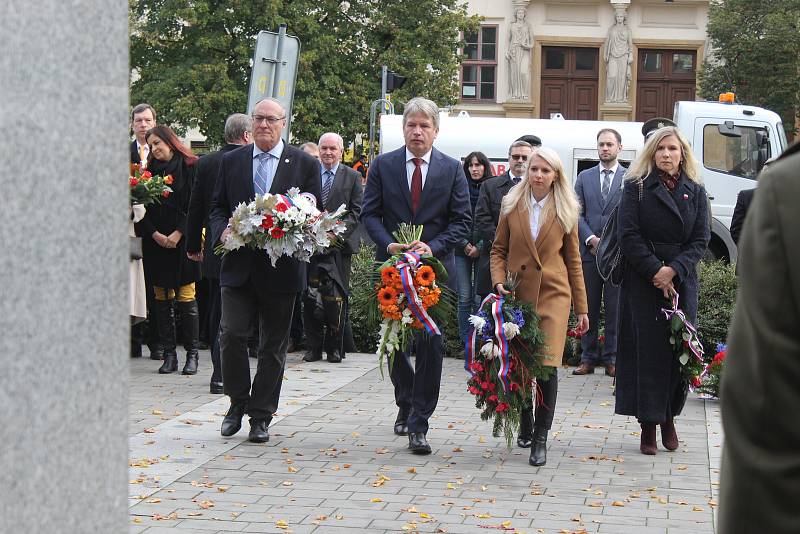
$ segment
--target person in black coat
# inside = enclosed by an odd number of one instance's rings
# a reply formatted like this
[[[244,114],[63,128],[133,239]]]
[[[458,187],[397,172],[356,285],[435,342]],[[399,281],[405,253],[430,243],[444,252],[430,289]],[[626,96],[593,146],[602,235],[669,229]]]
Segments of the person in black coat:
[[[625,262],[621,293],[617,365],[616,414],[636,416],[642,427],[640,449],[643,454],[656,454],[656,424],[661,425],[662,444],[670,451],[678,448],[678,440],[673,418],[681,413],[689,386],[681,375],[680,366],[671,346],[669,323],[661,309],[670,307],[670,299],[676,292],[680,295],[679,305],[691,323],[696,325],[698,290],[697,264],[703,256],[710,237],[707,192],[699,182],[699,168],[687,140],[675,127],[668,126],[660,129],[653,134],[627,173],[618,215],[619,244]]]
[[[221,316],[220,297],[220,257],[214,253],[209,220],[212,196],[219,172],[222,159],[225,154],[250,142],[252,130],[252,118],[244,114],[233,114],[227,118],[224,130],[226,144],[219,151],[208,154],[200,158],[197,164],[196,178],[189,207],[187,226],[187,256],[192,260],[202,262],[203,275],[209,282],[209,342],[213,369],[210,381],[210,393],[223,393],[223,387],[218,338],[219,325]],[[202,238],[204,228],[206,239]]]
[[[502,199],[515,184],[519,182],[524,175],[527,167],[527,161],[533,150],[532,145],[523,140],[517,140],[509,146],[508,159],[508,171],[501,175],[488,179],[482,184],[474,212],[476,238],[483,241],[476,279],[476,292],[479,296],[484,297],[493,291],[489,263],[490,254],[499,218]]]
[[[481,152],[476,151],[469,154],[464,160],[463,165],[469,192],[472,220],[469,234],[454,248],[455,256],[456,273],[458,281],[458,321],[459,333],[461,340],[465,344],[470,330],[469,317],[476,309],[476,285],[480,258],[483,246],[483,240],[479,237],[475,222],[475,211],[481,187],[486,180],[493,177],[490,160]]]
[[[231,405],[221,425],[222,436],[232,436],[241,429],[241,420],[246,412],[250,417],[249,441],[260,443],[269,441],[268,427],[278,407],[296,293],[305,289],[306,273],[305,265],[292,257],[282,256],[273,267],[265,251],[243,247],[225,254],[222,258],[220,276],[222,314],[219,336],[225,394],[231,398]],[[320,207],[319,163],[312,157],[284,142],[280,136],[286,124],[286,111],[278,100],[265,97],[252,110],[254,143],[226,153],[223,157],[213,197],[210,218],[211,244],[225,243],[232,230],[228,225],[233,212],[239,204],[252,202],[256,194],[284,194],[293,186],[314,196]],[[257,313],[260,332],[257,369],[251,383],[247,344],[253,317]]]
[[[163,374],[176,372],[178,364],[176,349],[175,322],[173,303],[177,300],[177,308],[181,315],[182,337],[186,351],[186,361],[182,374],[193,374],[197,373],[199,324],[198,310],[195,298],[195,284],[200,278],[199,264],[188,259],[186,255],[186,223],[197,158],[177,137],[167,126],[159,125],[148,131],[146,139],[150,147],[148,170],[155,176],[171,176],[171,193],[159,203],[149,204],[145,217],[137,224],[138,232],[143,238],[143,258],[146,268],[150,273],[155,299],[160,344],[164,351],[164,362],[158,372]]]
[[[730,228],[731,236],[737,246],[738,246],[741,233],[746,215],[753,198],[755,192],[755,188],[740,191],[737,197],[737,201],[733,213]]]

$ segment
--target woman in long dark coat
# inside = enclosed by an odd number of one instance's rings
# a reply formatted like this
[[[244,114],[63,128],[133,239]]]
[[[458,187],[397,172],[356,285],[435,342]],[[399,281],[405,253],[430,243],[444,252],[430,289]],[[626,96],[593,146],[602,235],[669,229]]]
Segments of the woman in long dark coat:
[[[660,425],[663,446],[673,451],[679,446],[673,418],[681,413],[689,385],[681,377],[680,366],[669,341],[669,323],[661,309],[671,307],[669,300],[676,290],[680,296],[679,305],[691,322],[696,325],[698,290],[697,264],[703,255],[710,237],[708,200],[705,189],[699,182],[699,168],[687,141],[675,127],[664,127],[654,133],[628,171],[618,215],[619,241],[625,263],[620,302],[620,327],[617,362],[616,414],[637,416],[642,428],[640,449],[643,454],[656,454],[656,424]]]
[[[187,148],[167,126],[158,125],[147,132],[146,139],[151,149],[147,169],[155,176],[172,176],[171,194],[160,202],[149,205],[146,214],[137,225],[138,234],[143,237],[143,259],[153,285],[160,342],[164,350],[164,362],[159,370],[161,374],[176,372],[178,365],[176,346],[174,304],[176,300],[181,320],[182,336],[187,355],[182,374],[193,374],[197,373],[198,357],[199,317],[197,303],[195,299],[195,284],[200,278],[200,263],[187,259],[185,234],[189,202],[195,174],[194,164],[198,158]]]

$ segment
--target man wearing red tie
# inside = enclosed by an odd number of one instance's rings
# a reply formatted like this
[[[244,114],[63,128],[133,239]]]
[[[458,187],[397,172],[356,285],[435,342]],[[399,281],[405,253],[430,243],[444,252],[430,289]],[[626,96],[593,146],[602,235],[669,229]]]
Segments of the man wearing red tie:
[[[455,273],[453,249],[468,235],[471,217],[466,179],[460,163],[433,148],[439,125],[438,107],[431,101],[417,96],[406,104],[403,116],[404,147],[377,157],[371,166],[364,197],[361,220],[376,246],[376,260],[381,261],[405,251],[433,255],[441,260],[448,272]],[[395,400],[399,409],[394,428],[395,435],[409,435],[409,449],[416,454],[430,454],[431,448],[427,442],[428,420],[437,406],[442,370],[442,337],[418,333],[414,342],[416,358],[412,366],[410,351],[396,354],[390,375],[395,391]],[[392,234],[402,223],[423,226],[422,239],[410,243],[397,243]]]

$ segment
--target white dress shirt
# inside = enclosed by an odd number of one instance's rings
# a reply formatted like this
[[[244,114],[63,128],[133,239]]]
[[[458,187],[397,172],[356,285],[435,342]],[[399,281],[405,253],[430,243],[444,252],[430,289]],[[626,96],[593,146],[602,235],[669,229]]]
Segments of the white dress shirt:
[[[537,202],[533,195],[531,195],[531,205],[532,207],[530,215],[530,226],[533,240],[536,241],[540,230],[542,219],[541,215],[544,208],[549,199],[549,194],[542,199],[543,200]]]
[[[415,165],[412,160],[416,158],[406,147],[406,159],[407,181],[410,192],[411,188],[412,180]],[[432,150],[430,150],[420,158],[424,161],[420,166],[422,181],[422,188],[424,188],[429,166]]]
[[[605,176],[604,172],[606,169],[599,163],[599,183],[600,191],[602,192],[603,183]],[[615,176],[619,166],[619,164],[617,160],[610,169],[607,169],[611,171],[610,178],[612,184]],[[597,237],[594,233],[585,240],[585,245],[589,245],[590,241],[596,237]],[[609,189],[609,196],[611,192]]]
[[[147,162],[150,151],[150,147],[147,143],[143,144],[139,143],[138,139],[136,140],[137,150],[140,156],[140,168],[144,170],[147,166]]]

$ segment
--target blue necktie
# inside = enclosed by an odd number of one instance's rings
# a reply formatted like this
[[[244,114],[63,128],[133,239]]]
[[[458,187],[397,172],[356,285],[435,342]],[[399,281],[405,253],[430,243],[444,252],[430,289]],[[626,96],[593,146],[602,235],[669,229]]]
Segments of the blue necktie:
[[[271,180],[269,176],[269,165],[271,157],[271,154],[264,152],[257,156],[259,163],[253,180],[254,186],[254,192],[263,196],[268,193],[271,184]]]
[[[322,196],[322,201],[323,207],[327,206],[329,196],[331,191],[333,180],[333,174],[331,170],[327,170],[323,173]]]

